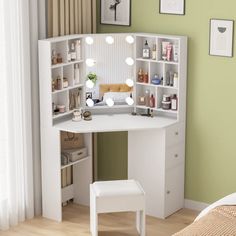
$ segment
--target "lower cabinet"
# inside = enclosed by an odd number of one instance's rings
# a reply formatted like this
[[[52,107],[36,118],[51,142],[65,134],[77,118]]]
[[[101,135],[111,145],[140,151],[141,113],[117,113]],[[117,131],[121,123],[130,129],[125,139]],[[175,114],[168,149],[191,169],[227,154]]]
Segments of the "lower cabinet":
[[[134,179],[140,182],[146,194],[146,214],[152,216],[160,218],[165,218],[184,207],[184,177],[185,169],[184,158],[185,160],[184,130],[181,124],[178,124],[165,129],[138,131],[129,132],[128,137],[128,179]],[[170,141],[168,144],[168,137],[170,137]]]
[[[172,214],[182,208],[184,204],[184,164],[181,164],[176,167],[173,168],[166,171],[165,176],[165,200],[164,198],[165,206],[164,213],[166,217]]]

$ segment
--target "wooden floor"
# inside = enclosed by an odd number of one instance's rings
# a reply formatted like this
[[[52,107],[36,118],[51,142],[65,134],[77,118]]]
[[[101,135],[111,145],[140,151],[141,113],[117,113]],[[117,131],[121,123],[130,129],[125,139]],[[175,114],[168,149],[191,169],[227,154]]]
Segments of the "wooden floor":
[[[89,208],[72,204],[63,208],[63,222],[59,223],[44,219],[41,217],[30,220],[15,227],[8,231],[0,231],[0,236],[89,236]],[[187,226],[193,221],[197,214],[197,212],[187,209],[183,209],[164,220],[157,219],[152,217],[147,217],[146,228],[147,236],[169,236]],[[135,217],[134,213],[113,213],[111,214],[103,214],[99,216],[99,236],[134,236],[138,235],[135,228]]]

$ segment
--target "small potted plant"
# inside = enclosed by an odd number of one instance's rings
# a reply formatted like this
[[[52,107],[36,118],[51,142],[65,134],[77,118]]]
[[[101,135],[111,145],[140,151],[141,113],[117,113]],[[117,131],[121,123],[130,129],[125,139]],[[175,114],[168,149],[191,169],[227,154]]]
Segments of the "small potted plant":
[[[93,88],[96,83],[97,79],[97,77],[96,73],[94,73],[90,72],[87,76],[86,86],[89,88]]]

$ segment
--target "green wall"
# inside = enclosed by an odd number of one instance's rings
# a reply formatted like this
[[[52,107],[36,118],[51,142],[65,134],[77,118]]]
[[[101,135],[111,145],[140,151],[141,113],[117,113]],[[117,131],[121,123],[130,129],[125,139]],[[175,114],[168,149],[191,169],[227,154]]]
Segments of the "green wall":
[[[219,0],[186,0],[186,16],[176,16],[159,14],[159,0],[132,0],[132,20],[131,27],[108,26],[98,24],[98,32],[148,32],[170,34],[187,35],[189,39],[188,82],[187,111],[186,175],[185,197],[197,201],[205,202],[209,203],[225,195],[236,191],[236,100],[235,96],[236,80],[236,58],[213,57],[208,55],[209,41],[209,18],[231,19],[235,19],[236,0],[230,0],[225,1]],[[114,171],[120,170],[120,176],[122,177],[123,170],[128,168],[123,160],[121,163],[114,167]],[[104,174],[106,165],[101,164],[99,172]],[[116,141],[111,147],[113,149],[117,142],[121,149],[123,144]],[[98,13],[98,22],[100,22],[100,16]],[[105,163],[105,155],[103,158]]]

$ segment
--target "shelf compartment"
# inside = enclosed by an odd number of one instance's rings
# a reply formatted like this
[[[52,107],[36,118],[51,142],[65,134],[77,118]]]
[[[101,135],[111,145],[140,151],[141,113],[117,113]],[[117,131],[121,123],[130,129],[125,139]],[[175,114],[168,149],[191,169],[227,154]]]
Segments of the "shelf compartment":
[[[79,85],[70,86],[61,90],[56,90],[51,94],[56,94],[71,90],[75,89],[76,88],[80,88],[85,86],[82,84],[77,84]]]
[[[165,64],[164,67],[164,78],[163,82],[165,86],[173,87],[171,86],[170,85],[170,77],[175,75],[173,74],[176,73],[177,73],[179,77],[179,74],[178,65],[170,64]]]
[[[173,114],[178,114],[178,111],[170,110],[165,110],[161,108],[154,109],[157,110],[155,111],[161,112]]]
[[[74,61],[63,63],[58,64],[54,65],[52,65],[52,69],[58,68],[70,65],[76,64],[80,64],[84,62],[83,60],[78,60],[80,61]]]
[[[152,50],[155,43],[156,45],[156,49],[157,47],[157,42],[156,37],[148,36],[137,36],[136,39],[136,57],[140,59],[142,59],[143,49],[144,46],[147,39],[148,45],[150,48],[150,59],[146,59],[149,61],[153,61],[155,60],[151,60],[152,56]],[[145,58],[144,60],[146,60]]]
[[[61,113],[57,115],[53,115],[53,118],[54,120],[57,119],[70,115],[75,111],[72,110],[70,111],[66,111],[68,112]]]
[[[155,75],[158,75],[159,80],[160,79],[163,77],[164,71],[164,65],[159,63],[155,63],[151,62],[150,65],[150,84]]]
[[[62,58],[63,63],[59,63],[51,66],[53,67],[51,68],[56,68],[61,66],[62,64],[67,62],[67,53],[66,55],[67,47],[67,40],[59,42],[55,42],[51,43],[51,58],[52,56],[52,51],[55,50],[56,54],[56,55],[60,54]]]
[[[91,156],[86,156],[88,157],[85,157],[81,159],[74,162],[70,162],[66,165],[62,165],[61,168],[61,170],[66,168],[80,163],[89,159],[90,157]]]
[[[178,63],[180,54],[180,44],[179,39],[169,38],[160,38],[162,37],[158,38],[157,49],[158,47],[158,61],[160,61],[166,63]],[[174,45],[177,46],[178,50],[177,48],[178,56],[178,61],[174,61],[173,56],[173,49],[172,52],[172,56],[170,61],[164,61],[162,57],[162,49],[163,45],[161,44],[164,42],[168,42],[172,44],[174,47]]]

